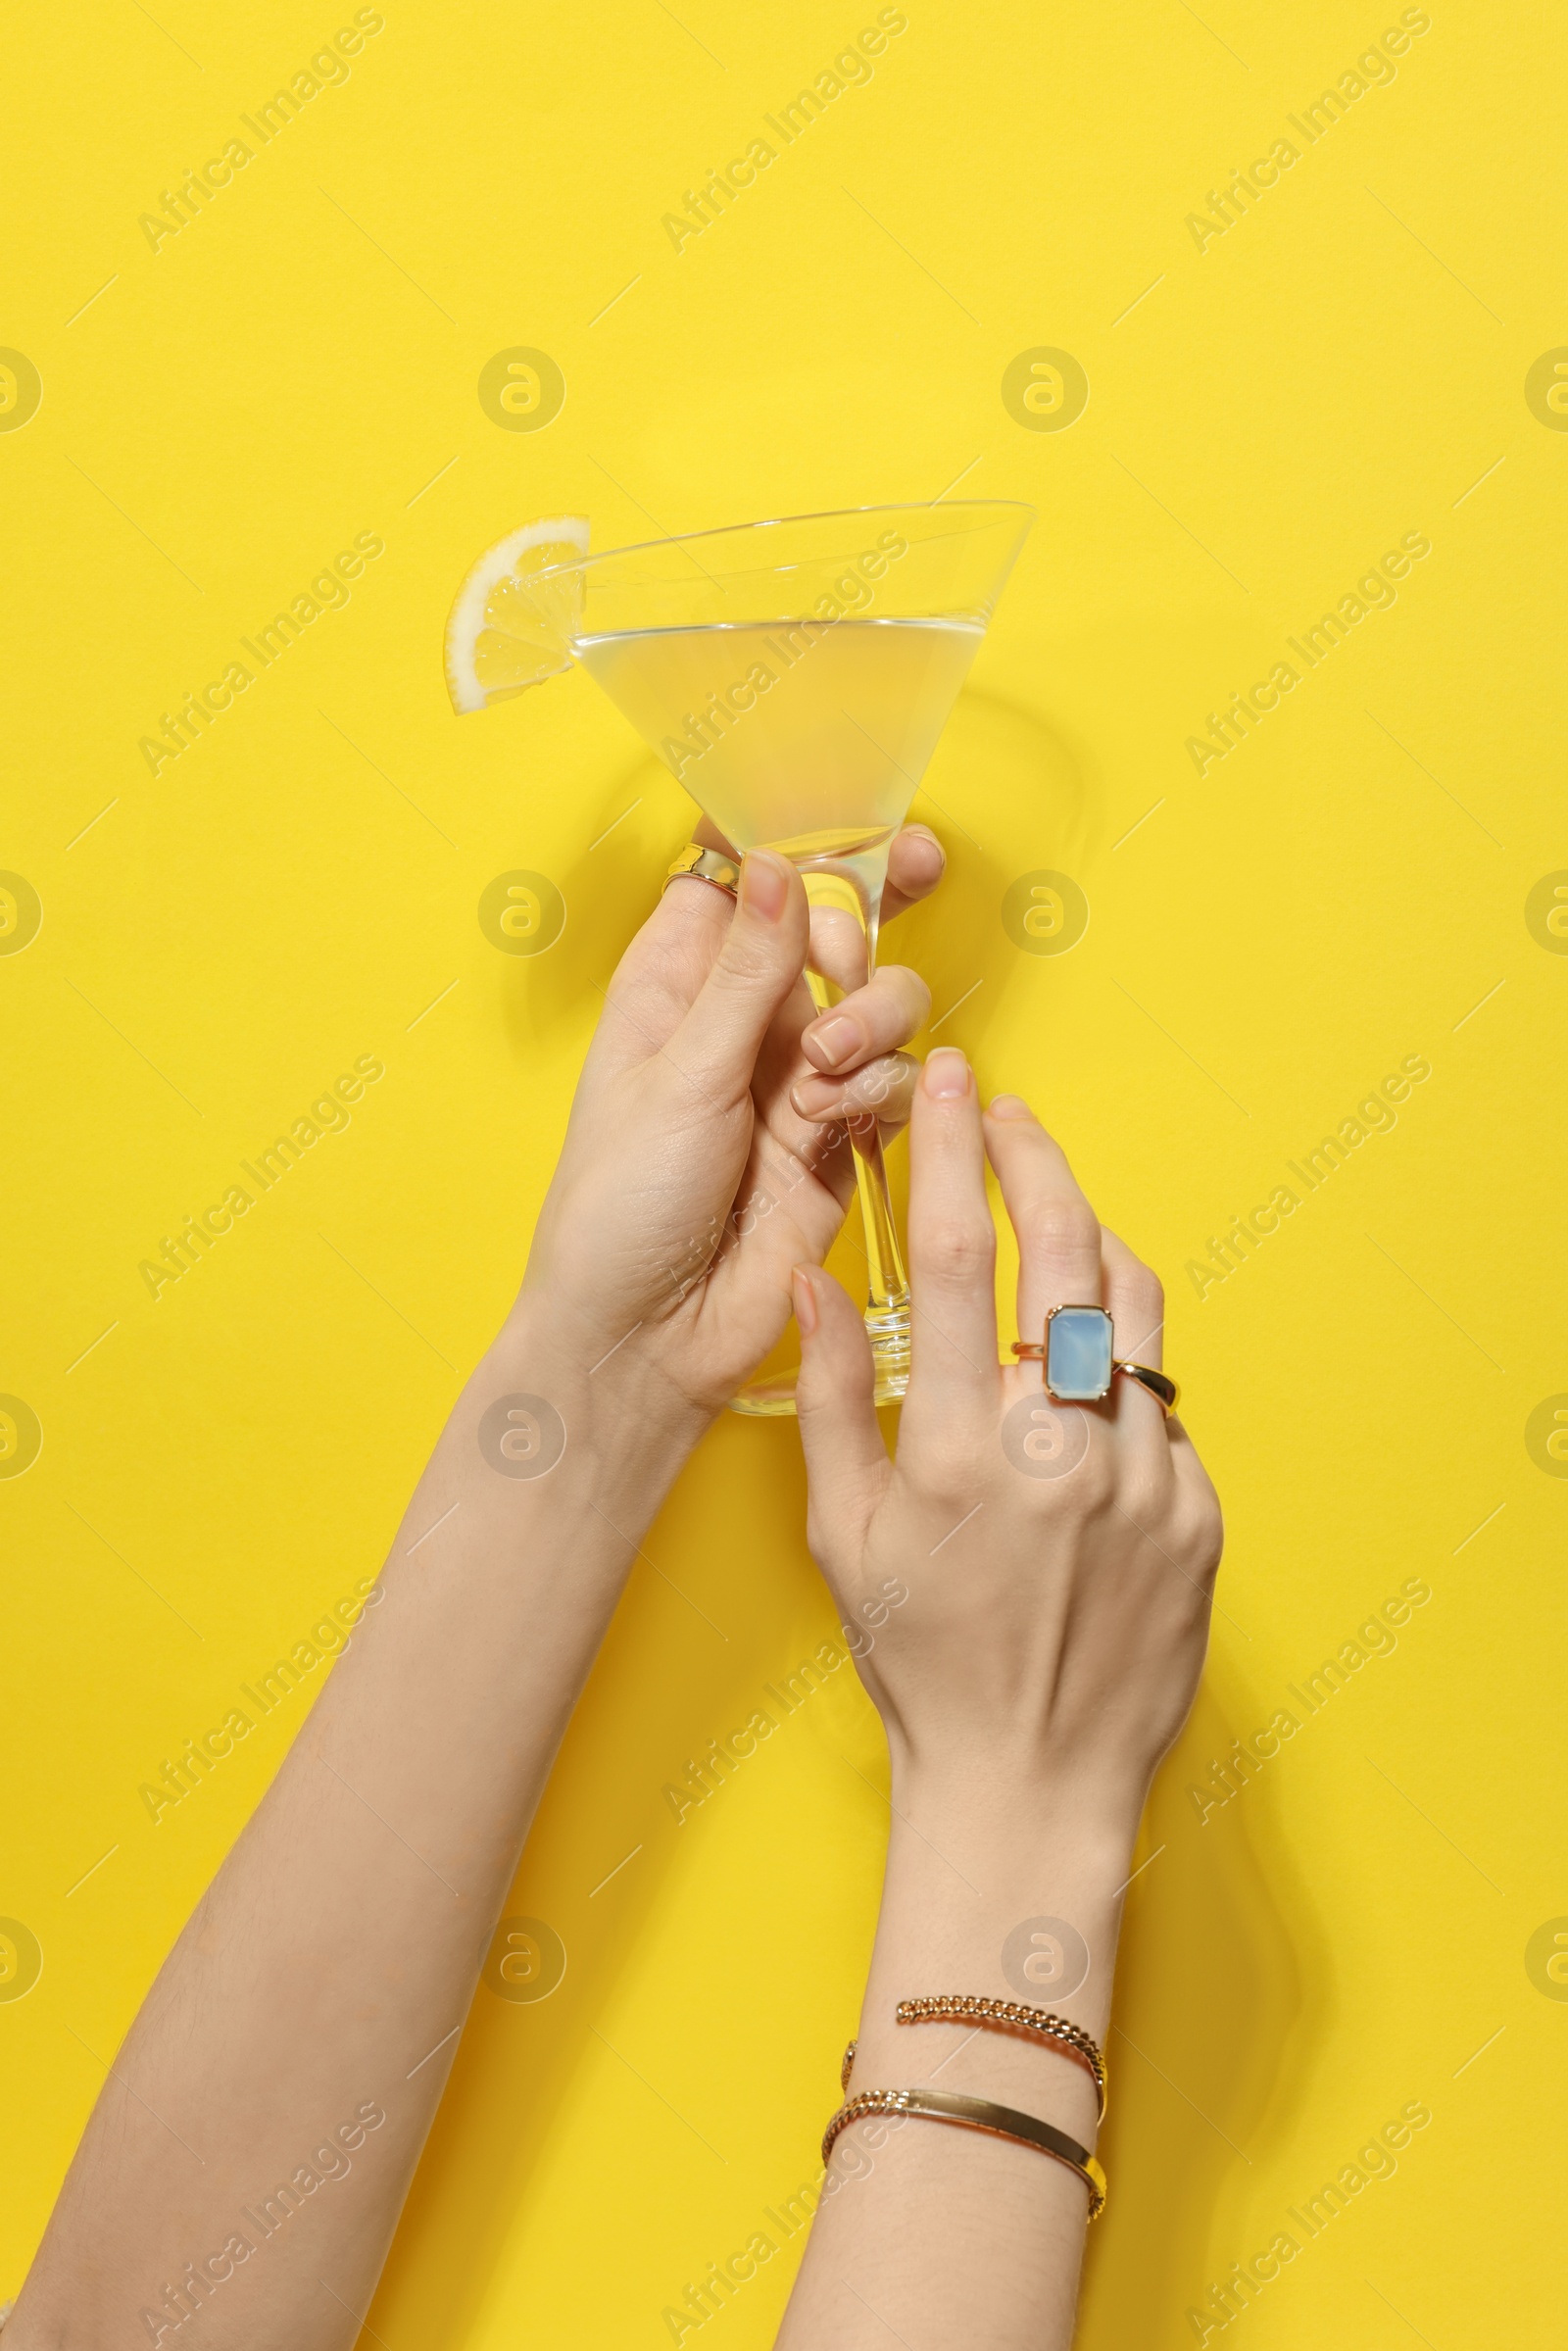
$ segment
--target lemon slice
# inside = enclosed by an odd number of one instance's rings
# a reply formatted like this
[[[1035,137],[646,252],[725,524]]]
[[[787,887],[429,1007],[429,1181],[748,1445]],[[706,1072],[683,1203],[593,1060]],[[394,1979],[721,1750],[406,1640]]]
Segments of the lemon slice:
[[[445,635],[445,668],[450,697],[458,713],[481,710],[571,667],[566,643],[575,632],[582,602],[582,574],[573,571],[558,581],[531,585],[550,565],[567,563],[587,552],[590,526],[586,517],[566,515],[538,519],[516,529],[484,553],[465,579],[451,608]]]

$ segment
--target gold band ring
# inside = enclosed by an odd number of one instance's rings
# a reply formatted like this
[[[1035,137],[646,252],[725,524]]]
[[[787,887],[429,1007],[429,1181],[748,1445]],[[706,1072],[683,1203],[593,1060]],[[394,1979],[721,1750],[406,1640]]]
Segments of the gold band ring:
[[[740,867],[728,855],[690,843],[669,865],[663,886],[666,890],[674,879],[686,877],[697,879],[719,890],[733,901],[737,901]]]
[[[1148,1391],[1161,1406],[1167,1415],[1174,1411],[1179,1401],[1180,1392],[1178,1385],[1161,1371],[1130,1361],[1119,1360],[1114,1363],[1114,1370],[1129,1377]]]

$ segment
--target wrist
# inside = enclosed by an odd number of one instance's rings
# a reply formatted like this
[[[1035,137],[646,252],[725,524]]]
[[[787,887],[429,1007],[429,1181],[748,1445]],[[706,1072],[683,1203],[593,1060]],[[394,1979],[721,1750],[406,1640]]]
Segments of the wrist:
[[[713,1416],[675,1388],[637,1344],[637,1331],[607,1350],[601,1334],[586,1334],[580,1320],[547,1294],[524,1291],[474,1375],[474,1385],[498,1397],[508,1394],[537,1397],[549,1411],[530,1415],[541,1425],[539,1443],[545,1452],[553,1448],[562,1464],[571,1455],[573,1484],[586,1474],[596,1503],[633,1537],[646,1527]]]
[[[1085,2146],[1095,2145],[1099,2097],[1087,2070],[1032,2035],[955,2023],[897,2024],[898,2003],[937,1994],[979,1995],[1051,2011],[1083,2028],[1102,2049],[1107,2036],[1118,1927],[1138,1819],[1077,1801],[1078,1792],[1054,1780],[992,1788],[949,1774],[930,1776],[908,1769],[895,1774],[886,1880],[850,2089],[925,2084],[980,2096],[1054,2123]]]
[[[1113,1929],[1131,1869],[1138,1826],[1137,1816],[1097,1811],[1060,1787],[1015,1787],[993,1793],[894,1777],[889,1851],[889,1880],[908,1880],[937,1913],[963,1920],[971,1937],[991,1925],[1042,1914],[1083,1917]],[[1024,1998],[1029,1978],[1009,1985],[1011,1996]],[[1001,1992],[1001,1984],[964,1987]]]
[[[1124,1881],[1142,1817],[1147,1789],[1139,1774],[1069,1757],[1042,1755],[1030,1748],[968,1742],[960,1749],[890,1738],[892,1798],[897,1811],[931,1837],[968,1847],[1001,1873],[1027,1871],[1042,1850],[1070,1856],[1082,1876],[1118,1886]]]
[[[1104,2039],[1123,1894],[1132,1872],[1138,1811],[1062,1779],[1014,1779],[999,1784],[896,1770],[887,1872],[875,1979],[896,1999],[935,1992],[973,1992],[1057,2010]]]

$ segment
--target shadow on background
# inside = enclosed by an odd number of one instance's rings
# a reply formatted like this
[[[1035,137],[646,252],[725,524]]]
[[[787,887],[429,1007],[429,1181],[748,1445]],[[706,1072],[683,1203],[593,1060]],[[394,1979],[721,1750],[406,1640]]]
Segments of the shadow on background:
[[[948,849],[948,877],[935,899],[901,922],[894,955],[918,967],[932,989],[934,1022],[940,1023],[948,1009],[964,1002],[978,1019],[989,1022],[1007,994],[1023,957],[1003,924],[1003,901],[1019,876],[1044,868],[1081,875],[1092,859],[1096,833],[1094,781],[1085,748],[1071,743],[1028,706],[988,691],[970,687],[959,697],[910,814],[932,826]]]
[[[390,2327],[398,2343],[470,2340],[528,2207],[549,2193],[543,2164],[566,2104],[615,2060],[601,2033],[673,1874],[687,1859],[662,1787],[757,1705],[760,1689],[798,1659],[804,1622],[818,1641],[831,1629],[831,1611],[805,1546],[805,1477],[793,1424],[721,1423],[656,1521],[565,1739],[504,1914],[545,1917],[564,1940],[568,1966],[558,1990],[539,2004],[507,2003],[481,1984],[368,2324]],[[681,2047],[704,2051],[712,2037],[711,2020],[675,2018]],[[685,1563],[718,1558],[730,1534],[723,1582]],[[595,1885],[639,1844],[643,1852],[599,1892]],[[788,1872],[780,1869],[780,1902],[789,1902]],[[685,2105],[679,2081],[665,2086]]]
[[[1287,2133],[1304,2081],[1294,2052],[1310,2045],[1315,2027],[1313,1930],[1304,1893],[1291,1874],[1266,1774],[1201,1825],[1188,1789],[1250,1724],[1245,1695],[1232,1710],[1218,1693],[1213,1657],[1191,1722],[1161,1772],[1146,1818],[1140,1853],[1153,1856],[1128,1895],[1109,2045],[1111,2099],[1102,2148],[1112,2190],[1105,2216],[1089,2240],[1077,2339],[1083,2347],[1190,2345],[1196,2337],[1184,2313],[1207,2299],[1207,2281],[1263,2248],[1286,2218],[1256,2205],[1250,2180],[1262,2143]]]

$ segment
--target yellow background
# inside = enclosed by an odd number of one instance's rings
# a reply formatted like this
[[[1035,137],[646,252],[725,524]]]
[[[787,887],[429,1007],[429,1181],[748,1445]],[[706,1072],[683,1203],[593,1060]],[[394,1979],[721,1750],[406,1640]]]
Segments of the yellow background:
[[[42,408],[1,441],[7,867],[40,893],[42,931],[1,964],[9,1298],[0,1383],[39,1415],[42,1454],[0,1494],[6,1541],[4,1912],[38,1936],[43,1976],[0,2014],[6,2114],[0,2294],[16,2290],[110,2056],[181,1922],[267,1785],[299,1711],[270,1721],[155,1827],[137,1787],[378,1561],[447,1408],[513,1294],[605,978],[691,820],[682,795],[580,677],[461,726],[447,709],[438,647],[453,587],[481,546],[536,514],[587,512],[600,544],[761,514],[963,490],[1033,500],[1041,518],[929,777],[952,878],[899,939],[987,1083],[1031,1091],[1106,1216],[1167,1274],[1172,1362],[1227,1506],[1229,1547],[1204,1691],[1153,1799],[1125,1933],[1107,2220],[1091,2244],[1081,2341],[1160,2351],[1197,2339],[1185,2313],[1411,2099],[1433,2122],[1236,2324],[1256,2346],[1548,2343],[1559,2322],[1564,2006],[1525,1945],[1568,1905],[1561,1827],[1562,1483],[1526,1450],[1529,1414],[1566,1389],[1558,1046],[1567,962],[1525,924],[1526,894],[1567,861],[1558,601],[1568,443],[1526,406],[1526,369],[1568,336],[1561,290],[1561,29],[1549,14],[1434,0],[1431,28],[1237,225],[1200,251],[1185,220],[1398,17],[1338,0],[1292,26],[1252,0],[1071,12],[908,0],[906,31],[720,220],[676,254],[660,220],[874,18],[843,2],[522,11],[388,2],[383,32],[193,222],[153,252],[137,222],[353,13],[167,1],[8,15],[9,266],[0,337],[39,368]],[[794,1429],[720,1425],[662,1517],[570,1735],[511,1907],[556,1927],[569,1966],[545,2004],[478,2003],[370,2322],[387,2346],[668,2342],[662,2310],[815,2170],[870,1936],[885,1815],[875,1727],[845,1676],[677,1828],[661,1788],[831,1629],[805,1546]],[[136,1266],[361,1053],[387,1076],[202,1265],[153,1303]],[[364,529],[386,553],[194,747],[151,776],[137,742]],[[1185,740],[1411,529],[1433,553],[1241,747],[1198,776]],[[1183,1269],[1409,1053],[1433,1075],[1255,1256],[1200,1299]],[[1411,1577],[1434,1596],[1233,1803],[1201,1824],[1187,1790]],[[567,929],[536,961],[499,955],[475,920],[484,885],[516,866],[557,880]],[[1020,953],[999,918],[1007,884],[1040,867],[1073,875],[1093,917],[1070,955]],[[520,344],[557,360],[567,398],[546,430],[501,431],[475,396],[484,363]],[[1024,430],[1001,400],[1004,369],[1034,345],[1072,352],[1092,394],[1069,430]],[[735,2351],[769,2341],[800,2237],[702,2331]]]

